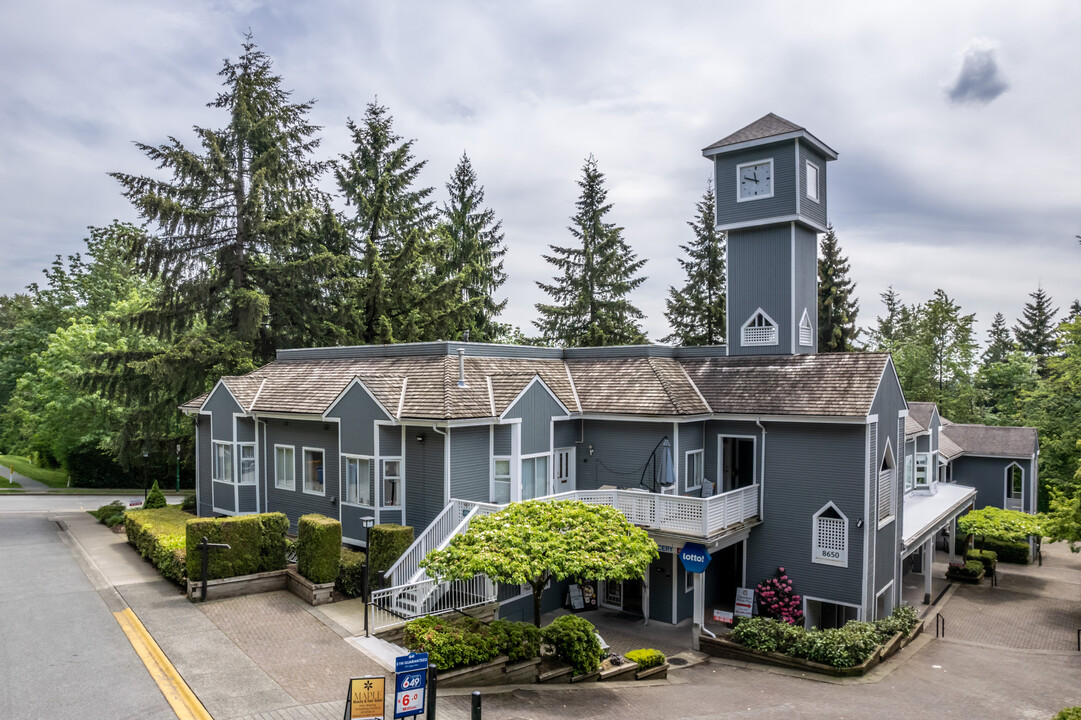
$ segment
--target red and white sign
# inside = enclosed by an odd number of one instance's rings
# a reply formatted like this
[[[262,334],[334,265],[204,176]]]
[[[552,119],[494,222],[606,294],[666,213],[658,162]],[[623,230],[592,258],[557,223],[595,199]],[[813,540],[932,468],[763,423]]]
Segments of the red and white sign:
[[[714,621],[729,625],[734,624],[734,618],[733,613],[719,610],[713,610],[713,617]]]
[[[753,613],[755,589],[751,588],[737,588],[734,615],[737,617],[751,618]]]

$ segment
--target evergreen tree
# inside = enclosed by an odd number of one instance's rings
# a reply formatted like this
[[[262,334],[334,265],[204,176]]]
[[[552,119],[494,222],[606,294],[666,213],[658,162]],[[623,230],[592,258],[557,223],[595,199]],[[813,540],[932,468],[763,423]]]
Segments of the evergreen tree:
[[[431,188],[415,186],[426,161],[417,161],[413,154],[413,140],[405,141],[393,131],[393,119],[386,107],[371,102],[359,124],[350,119],[347,124],[355,143],[351,153],[341,155],[334,167],[338,185],[348,205],[354,206],[354,216],[347,221],[360,271],[354,302],[357,312],[357,341],[363,343],[384,343],[432,340],[448,337],[455,325],[460,324],[464,306],[461,301],[462,274],[456,271],[449,275],[442,272],[450,238],[435,229],[436,218]]]
[[[212,374],[210,368],[237,356],[259,362],[272,358],[278,341],[268,312],[270,300],[257,266],[291,250],[298,234],[310,226],[322,197],[316,183],[325,166],[311,158],[320,141],[314,137],[319,128],[307,119],[313,103],[293,103],[272,69],[272,59],[256,48],[249,34],[237,61],[226,60],[220,74],[224,89],[208,106],[227,112],[230,122],[222,129],[194,127],[202,149],[189,149],[173,138],[159,146],[135,143],[150,159],[173,176],[168,180],[112,172],[144,219],[158,227],[160,236],[148,236],[134,249],[143,270],[163,281],[159,302],[138,317],[140,326],[165,338],[179,338],[193,331],[198,320],[206,323],[211,338],[190,338],[176,345],[188,348],[172,361],[177,376],[195,377],[199,386]]]
[[[1081,300],[1075,299],[1071,304],[1069,309],[1068,320],[1073,320],[1081,317]]]
[[[1017,349],[1012,339],[1003,314],[999,312],[995,316],[988,332],[988,345],[982,357],[982,361],[984,365],[1004,362],[1009,354]]]
[[[604,185],[604,175],[599,170],[595,159],[591,154],[583,166],[583,177],[577,182],[582,191],[576,203],[577,210],[568,229],[578,244],[571,247],[549,246],[553,254],[543,256],[560,272],[552,284],[536,283],[553,298],[554,304],[537,304],[536,308],[541,317],[534,322],[546,340],[566,346],[593,346],[644,343],[645,337],[637,321],[644,316],[626,297],[644,281],[646,277],[636,275],[645,264],[646,259],[638,260],[622,237],[623,228],[604,220],[611,208]]]
[[[686,281],[681,289],[670,286],[666,306],[665,316],[674,331],[662,341],[682,345],[709,345],[724,344],[726,337],[726,236],[715,229],[715,194],[710,180],[704,194],[696,204],[697,215],[694,220],[686,222],[695,235],[689,244],[680,246],[686,256],[677,259],[685,273]]]
[[[881,293],[880,297],[886,308],[885,316],[876,317],[876,327],[871,333],[871,340],[872,346],[879,351],[892,352],[903,338],[905,331],[905,324],[907,312],[898,293],[890,285],[885,292]]]
[[[821,245],[821,256],[818,261],[818,352],[847,352],[855,349],[853,343],[860,332],[855,323],[858,312],[858,302],[854,296],[855,284],[850,280],[848,259],[842,253],[833,226],[829,224]]]
[[[1039,285],[1037,290],[1029,295],[1033,300],[1025,305],[1022,318],[1013,329],[1017,342],[1021,350],[1036,359],[1041,371],[1046,367],[1047,358],[1053,354],[1056,348],[1055,337],[1057,308],[1051,306],[1051,299]]]
[[[977,347],[974,332],[975,314],[963,314],[960,307],[939,288],[925,306],[917,322],[917,342],[930,349],[931,369],[935,385],[932,399],[938,404],[942,414],[958,422],[973,422],[977,417],[977,406],[972,375]]]
[[[502,329],[495,319],[507,305],[507,298],[496,302],[495,295],[506,280],[503,258],[506,252],[501,224],[492,209],[484,207],[484,186],[478,185],[476,174],[467,155],[463,153],[446,187],[450,201],[443,205],[441,229],[447,241],[446,269],[442,274],[448,277],[460,272],[463,285],[462,299],[467,306],[463,326],[452,336],[463,337],[466,332],[470,340],[480,342],[491,342],[502,334]]]

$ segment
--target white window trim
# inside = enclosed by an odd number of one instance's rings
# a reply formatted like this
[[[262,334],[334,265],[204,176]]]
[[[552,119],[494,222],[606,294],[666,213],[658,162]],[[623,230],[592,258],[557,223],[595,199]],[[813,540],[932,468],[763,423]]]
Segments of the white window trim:
[[[700,490],[705,476],[704,459],[704,449],[698,449],[696,450],[690,450],[685,452],[685,460],[684,464],[686,475],[686,491]],[[699,459],[697,465],[701,474],[701,478],[696,478],[698,482],[694,485],[691,484],[692,479],[690,471],[690,455],[698,455]]]
[[[759,484],[759,478],[757,472],[757,436],[751,435],[740,435],[719,433],[717,436],[717,474],[715,482],[715,494],[720,494],[725,491],[723,487],[724,447],[723,440],[726,438],[732,438],[751,441],[753,461],[752,466],[752,485]]]
[[[805,194],[806,198],[820,204],[821,167],[807,159],[806,164],[806,170],[813,168],[815,173],[814,194],[811,193],[810,173],[805,171]]]
[[[327,465],[327,454],[325,448],[302,446],[302,481],[301,486],[304,494],[321,497],[325,497],[328,478]],[[307,484],[307,471],[308,465],[306,455],[307,451],[316,452],[320,452],[322,456],[323,475],[322,492],[316,492],[308,489]]]
[[[551,494],[552,474],[552,457],[553,453],[550,451],[537,453],[527,454],[520,454],[518,463],[519,469],[518,499],[521,500],[520,494],[521,492],[521,466],[524,461],[544,457],[548,458],[547,467],[547,471],[545,474],[545,494],[537,497],[545,497]]]
[[[235,443],[228,441],[220,441],[214,440],[212,443],[213,450],[212,459],[212,481],[233,485],[236,484],[236,477],[235,458],[236,454]],[[229,449],[229,460],[228,465],[232,474],[232,478],[224,478],[219,475],[218,451],[221,446]]]
[[[774,160],[770,157],[737,164],[736,169],[736,201],[739,203],[767,199],[774,197],[776,186],[776,182]],[[759,165],[769,163],[770,183],[771,187],[770,194],[744,197],[741,194],[741,170],[745,167]]]
[[[759,306],[741,326],[740,331],[740,340],[742,346],[774,346],[779,345],[779,326],[773,318]],[[747,330],[755,319],[760,314],[769,322],[774,332],[772,339],[748,341],[746,337]]]
[[[890,494],[888,512],[886,516],[879,518],[877,528],[881,529],[887,526],[895,520],[896,516],[896,505],[895,501],[896,487],[896,476],[897,466],[896,457],[892,449],[891,439],[887,438],[884,452],[882,457],[884,463],[887,455],[892,459],[892,467],[885,471],[890,473],[889,485],[888,490]],[[878,480],[878,492],[881,493],[882,485],[882,476],[881,463],[879,463]],[[879,501],[876,507],[876,517],[880,515],[881,511],[881,496],[875,498]]]
[[[258,471],[257,450],[255,442],[238,442],[236,445],[236,484],[244,486],[254,486],[258,484]],[[243,460],[242,452],[245,447],[250,447],[252,450],[252,460],[253,466],[251,482],[243,482],[242,464]]]
[[[369,463],[369,470],[367,480],[369,484],[369,490],[371,490],[372,463],[374,462],[373,456],[344,453],[339,453],[342,463],[342,472],[340,476],[341,485],[342,485],[341,504],[346,506],[370,509],[375,509],[374,501],[372,504],[352,503],[345,500],[346,496],[345,487],[346,487],[347,475],[344,471],[346,461],[351,460],[367,460]]]
[[[1024,504],[1025,469],[1015,461],[1007,465],[1004,471],[1004,508],[1011,500],[1020,502],[1022,509]],[[1016,466],[1021,472],[1021,480],[1022,486],[1016,498],[1011,496],[1012,490],[1011,469]]]
[[[808,310],[804,309],[799,325],[799,346],[810,347],[814,345],[814,329],[811,323]],[[804,336],[804,332],[806,332],[806,343]]]
[[[849,521],[847,517],[831,500],[813,515],[812,522],[812,563],[848,568],[848,535]],[[840,557],[833,559],[820,557],[818,552],[819,548],[819,517],[829,509],[834,510],[843,522],[844,549],[840,551]]]
[[[694,586],[694,577],[695,573],[688,572],[685,568],[683,569],[684,575],[684,592],[687,593],[693,592]]]
[[[915,454],[913,478],[914,488],[927,488],[931,486],[933,469],[931,466],[931,453],[927,452],[916,452]],[[924,483],[919,482],[919,475],[920,461],[921,457],[924,458]]]
[[[380,458],[378,485],[380,492],[380,507],[404,511],[404,482],[405,482],[403,470],[404,464],[402,456],[385,456]],[[387,481],[386,466],[387,462],[398,462],[399,474],[391,477],[396,477],[398,485],[396,496],[397,504],[393,505],[386,504],[387,495],[383,490],[384,485]]]
[[[296,487],[295,479],[296,471],[295,445],[274,444],[275,458],[274,468],[275,472],[274,488],[280,490],[295,491]],[[291,482],[287,485],[283,484],[279,484],[278,479],[279,464],[278,457],[278,449],[290,450],[293,460],[291,467]]]
[[[508,503],[513,497],[513,459],[511,455],[502,455],[496,456],[492,455],[492,482],[490,492],[490,501],[494,503],[499,503],[500,501],[496,499],[496,492],[495,494],[496,483],[506,483],[508,490]],[[497,475],[495,468],[497,461],[505,461],[507,464],[507,475]]]

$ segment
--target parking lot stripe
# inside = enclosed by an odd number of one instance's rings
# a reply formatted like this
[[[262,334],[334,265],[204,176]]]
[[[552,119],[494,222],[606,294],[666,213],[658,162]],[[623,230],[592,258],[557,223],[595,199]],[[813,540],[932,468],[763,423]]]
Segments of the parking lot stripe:
[[[177,716],[179,720],[213,720],[210,715],[182,678],[135,614],[129,607],[113,614],[131,644]]]

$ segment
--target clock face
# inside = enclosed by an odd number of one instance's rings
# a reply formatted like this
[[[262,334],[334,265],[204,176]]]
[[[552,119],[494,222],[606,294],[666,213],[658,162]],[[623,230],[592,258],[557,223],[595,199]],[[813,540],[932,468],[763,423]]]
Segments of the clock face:
[[[739,198],[741,200],[769,197],[773,196],[772,175],[772,160],[750,163],[738,166]]]

